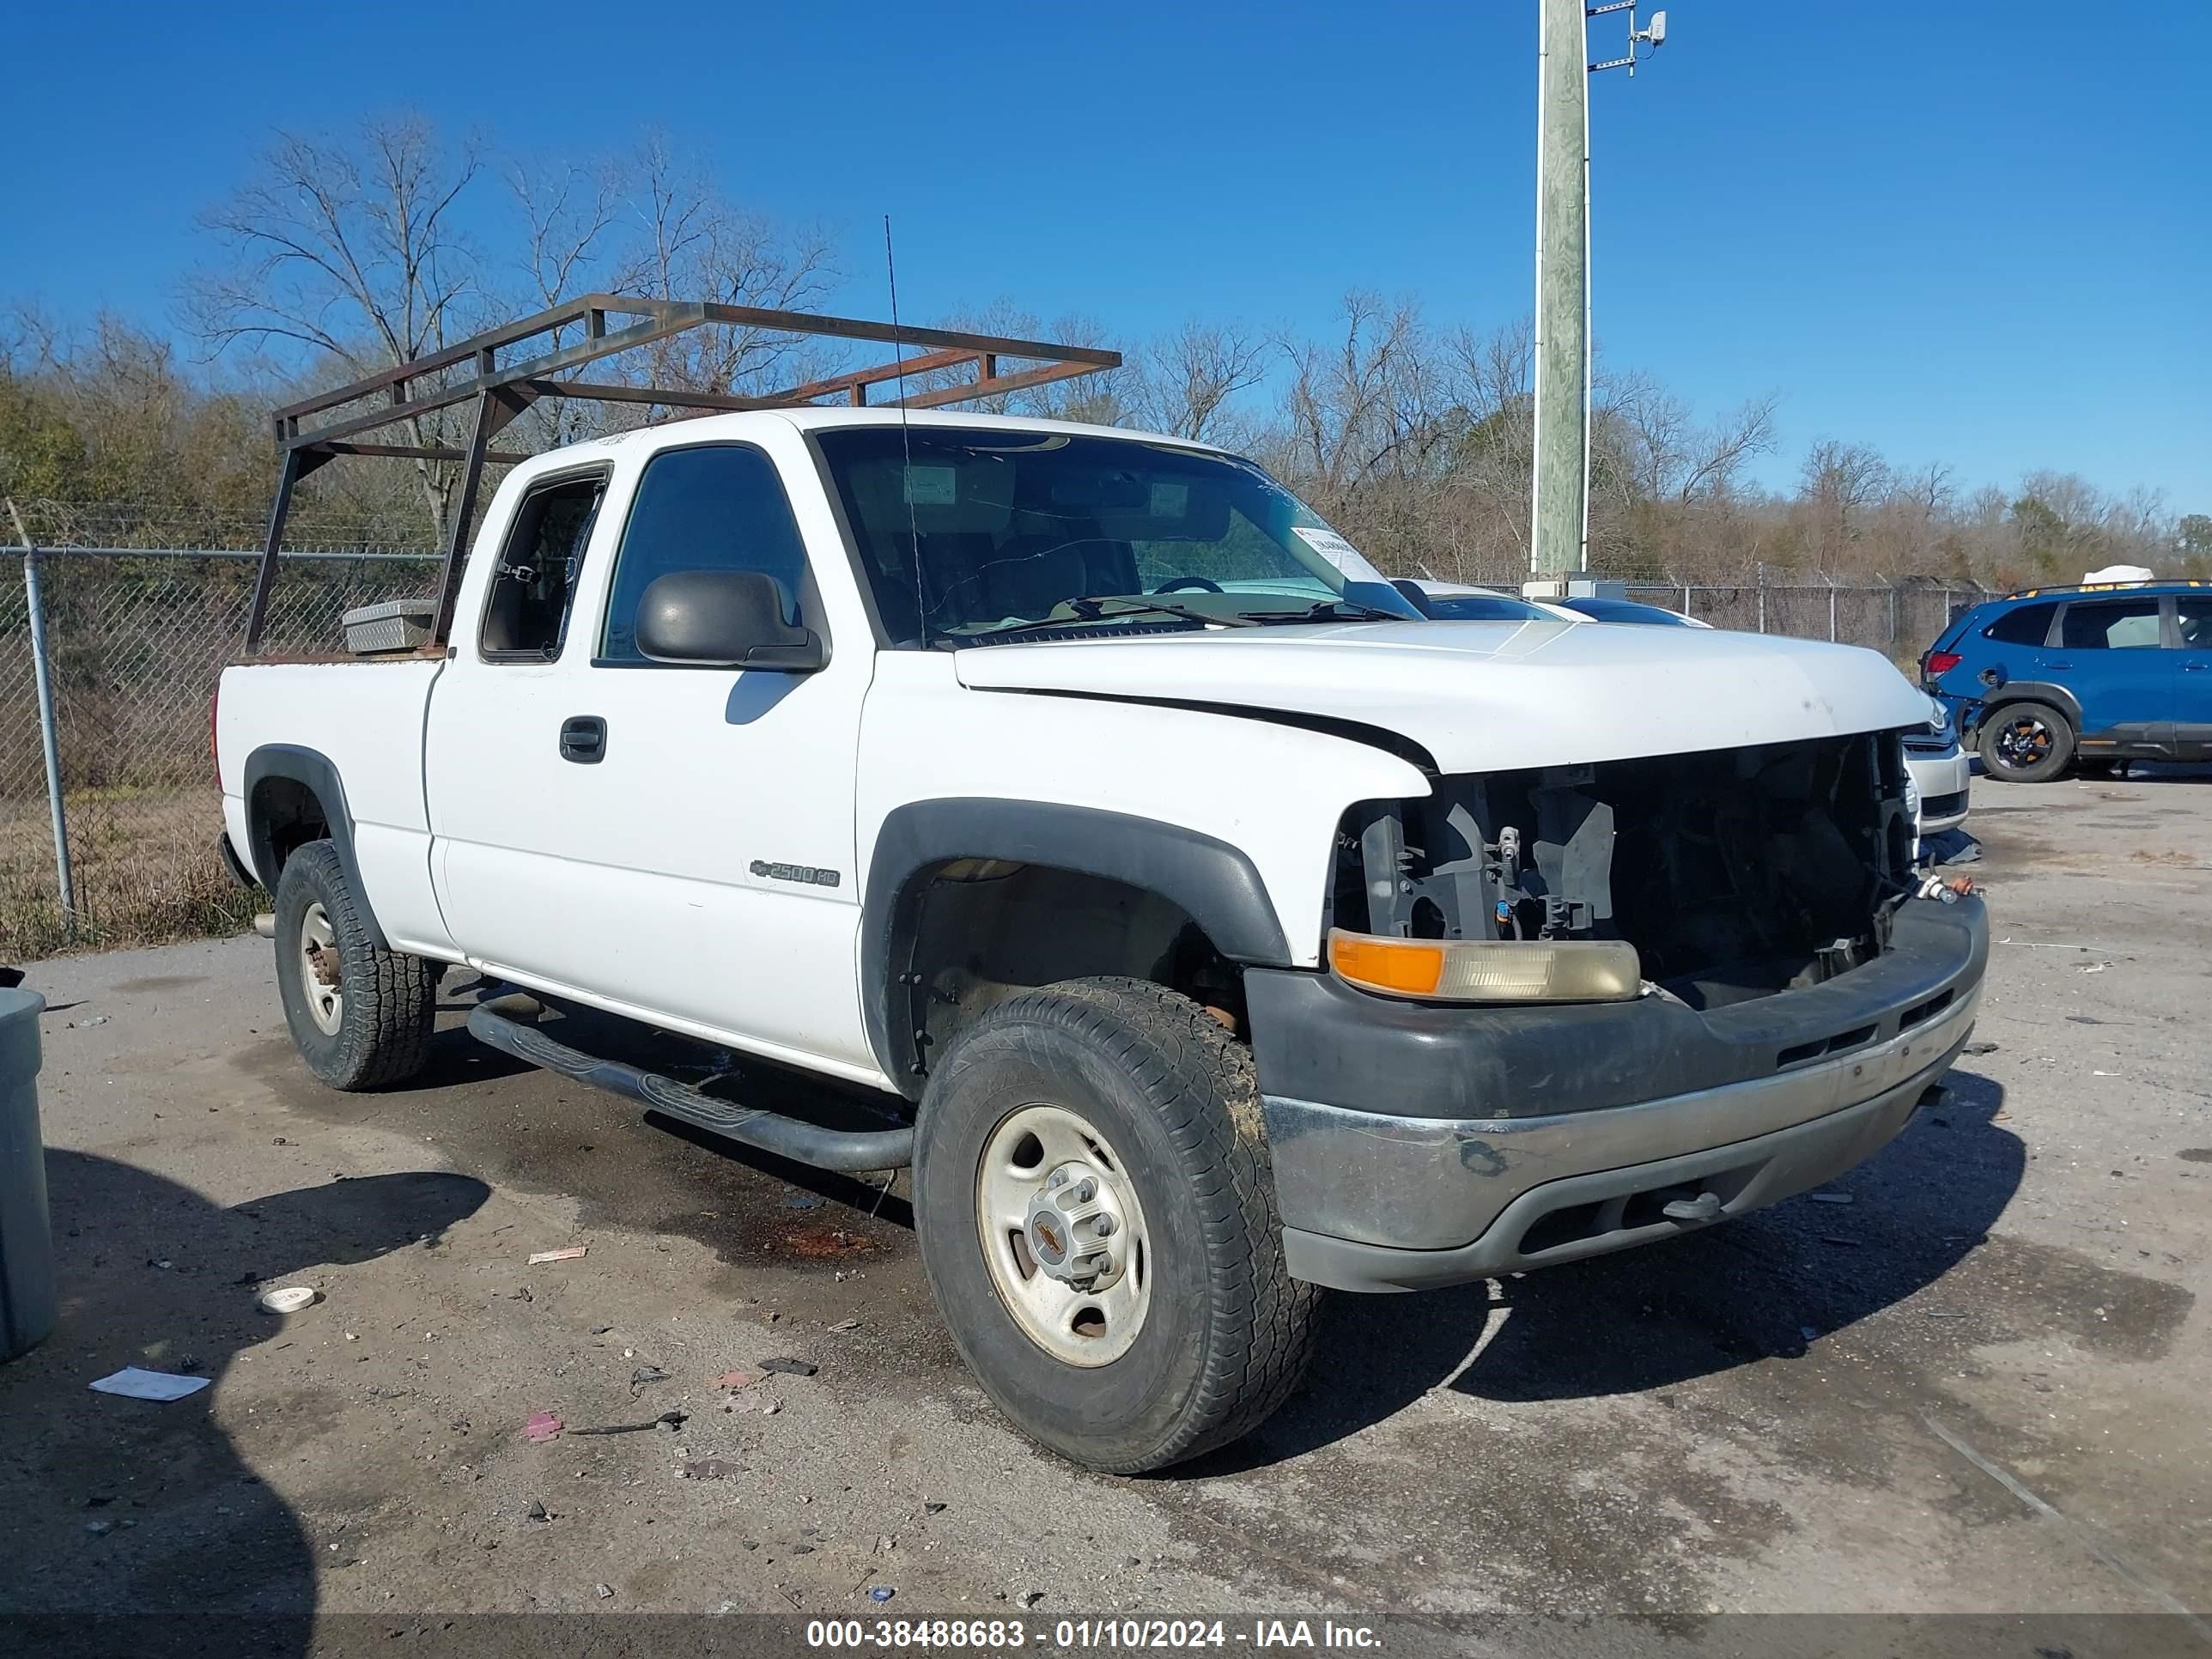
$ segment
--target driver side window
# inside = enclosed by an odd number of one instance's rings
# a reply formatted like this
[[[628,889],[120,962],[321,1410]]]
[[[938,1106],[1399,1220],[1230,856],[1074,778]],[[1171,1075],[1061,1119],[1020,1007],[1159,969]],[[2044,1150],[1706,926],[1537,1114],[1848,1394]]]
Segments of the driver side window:
[[[643,663],[634,634],[638,605],[647,587],[662,574],[706,569],[755,570],[772,577],[781,592],[785,621],[821,629],[821,623],[805,613],[814,606],[804,543],[775,465],[764,453],[744,445],[716,445],[665,452],[649,462],[640,482],[617,556],[598,663]]]

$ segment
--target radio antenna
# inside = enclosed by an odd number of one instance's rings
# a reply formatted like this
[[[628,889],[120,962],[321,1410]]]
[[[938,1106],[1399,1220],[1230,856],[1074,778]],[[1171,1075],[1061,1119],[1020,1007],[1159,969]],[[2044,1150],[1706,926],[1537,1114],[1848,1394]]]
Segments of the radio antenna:
[[[902,489],[908,514],[910,543],[913,553],[915,597],[922,649],[930,648],[929,607],[923,587],[923,562],[915,507],[910,433],[904,371],[904,349],[900,329],[890,217],[887,213],[884,218],[886,264],[893,340],[896,356],[903,459]]]

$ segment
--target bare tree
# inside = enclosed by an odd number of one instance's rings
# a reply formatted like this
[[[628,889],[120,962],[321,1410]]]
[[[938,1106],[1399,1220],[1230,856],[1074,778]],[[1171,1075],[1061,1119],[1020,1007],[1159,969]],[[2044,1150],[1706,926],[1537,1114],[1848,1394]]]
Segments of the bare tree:
[[[304,356],[308,368],[356,378],[434,352],[483,321],[486,308],[481,257],[463,228],[459,205],[481,171],[481,151],[471,139],[448,149],[424,118],[405,115],[364,121],[352,143],[286,133],[263,156],[256,176],[201,220],[231,256],[228,266],[196,276],[188,289],[188,307],[200,336],[216,351],[239,345],[288,345]],[[458,471],[451,462],[415,462],[425,507],[441,538],[448,529]],[[415,444],[431,447],[447,441],[447,422],[434,415],[408,422]]]
[[[1813,523],[1813,550],[1819,569],[1831,573],[1843,566],[1859,529],[1864,511],[1889,491],[1891,470],[1879,453],[1868,446],[1822,438],[1813,444],[1801,469],[1801,495]]]
[[[1139,372],[1139,420],[1146,426],[1193,440],[1218,440],[1234,416],[1234,398],[1264,380],[1270,352],[1269,343],[1236,324],[1208,324],[1193,320],[1148,343],[1142,350]]]
[[[632,240],[616,265],[614,286],[622,291],[664,299],[702,299],[734,306],[802,310],[818,307],[841,280],[830,236],[817,227],[790,232],[726,200],[704,173],[680,158],[666,136],[649,139],[634,162],[627,205]],[[817,344],[750,325],[690,330],[650,349],[653,383],[719,392],[765,392],[830,372],[836,364]]]

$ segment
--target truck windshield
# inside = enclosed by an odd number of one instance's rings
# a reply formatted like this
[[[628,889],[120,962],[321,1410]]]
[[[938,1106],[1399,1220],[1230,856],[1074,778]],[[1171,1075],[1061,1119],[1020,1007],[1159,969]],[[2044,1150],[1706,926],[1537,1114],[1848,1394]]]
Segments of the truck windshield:
[[[850,526],[885,629],[895,644],[963,644],[985,637],[1033,638],[1041,632],[1203,628],[1209,622],[1323,620],[1372,612],[1418,621],[1419,615],[1349,544],[1289,492],[1248,462],[1160,442],[1055,432],[876,426],[822,429],[814,435]],[[1148,609],[1129,602],[1170,595],[1170,604]]]

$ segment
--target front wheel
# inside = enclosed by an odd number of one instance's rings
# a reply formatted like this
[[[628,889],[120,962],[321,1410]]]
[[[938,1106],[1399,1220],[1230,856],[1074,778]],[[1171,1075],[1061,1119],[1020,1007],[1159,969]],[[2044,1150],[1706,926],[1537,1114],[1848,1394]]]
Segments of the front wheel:
[[[364,906],[331,842],[319,840],[300,848],[286,860],[276,886],[274,928],[279,991],[295,1045],[316,1076],[332,1088],[357,1091],[404,1082],[426,1065],[442,964],[376,946],[363,920]]]
[[[2059,710],[2041,702],[2024,702],[2004,706],[1985,715],[1978,737],[1978,750],[1990,775],[2002,781],[2035,783],[2050,781],[2063,773],[2073,758],[2076,735],[2070,721]]]
[[[1184,996],[1141,981],[1104,978],[1064,982],[1013,998],[986,1012],[957,1038],[931,1080],[919,1113],[914,1182],[915,1221],[925,1267],[957,1346],[998,1407],[1030,1437],[1087,1468],[1128,1474],[1162,1468],[1225,1444],[1258,1425],[1286,1399],[1309,1360],[1320,1293],[1286,1272],[1251,1057],[1212,1017]]]

